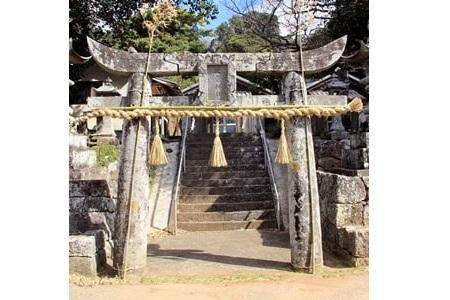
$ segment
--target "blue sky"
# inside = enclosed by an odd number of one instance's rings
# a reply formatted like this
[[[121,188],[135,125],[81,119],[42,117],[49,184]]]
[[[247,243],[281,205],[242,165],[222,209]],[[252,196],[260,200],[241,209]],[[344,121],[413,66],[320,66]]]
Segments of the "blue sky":
[[[213,29],[217,28],[217,26],[226,21],[230,18],[233,14],[230,10],[225,7],[225,1],[223,0],[217,0],[219,1],[215,1],[218,6],[219,10],[219,13],[216,19],[211,21],[209,25],[206,26],[207,29]]]

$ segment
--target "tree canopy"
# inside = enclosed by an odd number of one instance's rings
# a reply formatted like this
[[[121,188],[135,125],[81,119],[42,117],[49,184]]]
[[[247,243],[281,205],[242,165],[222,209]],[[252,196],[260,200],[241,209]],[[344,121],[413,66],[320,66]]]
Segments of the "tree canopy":
[[[279,27],[278,20],[276,16],[273,17],[266,13],[256,12],[252,11],[243,16],[236,15],[232,17],[227,21],[218,26],[216,33],[217,38],[214,41],[214,50],[218,52],[260,52],[271,51],[272,47],[271,43],[267,39],[267,35],[279,35]],[[265,24],[264,31],[268,34],[264,35],[259,35],[255,33],[249,21],[250,18],[258,20],[260,24]]]
[[[81,55],[88,55],[86,36],[89,36],[109,46],[122,49],[126,49],[132,46],[142,52],[148,51],[149,43],[147,32],[142,25],[143,18],[139,12],[139,8],[143,1],[150,5],[156,4],[157,0],[144,1],[138,0],[70,0],[69,12],[70,20],[69,28],[70,36],[73,40],[73,46]],[[152,49],[153,52],[174,52],[178,51],[201,52],[207,51],[209,45],[205,40],[211,33],[211,31],[199,29],[199,25],[203,25],[216,18],[219,10],[213,0],[177,0],[173,2],[177,5],[178,14],[176,19],[172,21],[162,33],[155,37]],[[70,67],[70,77],[77,80],[87,65],[76,65]]]
[[[86,36],[90,36],[97,40],[110,46],[125,48],[132,46],[137,48],[146,47],[142,39],[146,37],[146,33],[141,24],[142,20],[138,10],[143,1],[153,6],[158,0],[149,0],[145,1],[139,0],[69,0],[70,36],[73,40],[74,48],[82,54],[87,54]],[[198,40],[208,32],[196,30],[197,24],[204,24],[216,18],[219,10],[213,0],[177,0],[173,2],[179,7],[178,18],[170,25],[167,31],[172,38],[163,34],[155,40],[155,51],[198,51],[201,46]]]

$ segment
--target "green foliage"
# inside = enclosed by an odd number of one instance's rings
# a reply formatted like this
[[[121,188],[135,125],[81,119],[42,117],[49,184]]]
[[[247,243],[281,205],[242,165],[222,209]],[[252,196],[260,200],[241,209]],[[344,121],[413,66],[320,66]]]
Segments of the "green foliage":
[[[116,145],[98,145],[91,148],[96,151],[97,161],[97,166],[102,167],[106,167],[110,164],[118,160],[120,153],[120,146]]]
[[[90,36],[97,40],[110,46],[126,48],[135,44],[131,42],[137,39],[147,37],[147,33],[142,26],[142,18],[137,10],[142,1],[138,0],[69,0],[69,16],[71,20],[69,27],[70,36],[74,40],[74,48],[88,55],[87,50],[86,36]],[[174,2],[180,7],[178,10],[179,15],[176,20],[172,23],[168,31],[172,35],[178,32],[178,38],[183,34],[190,34],[190,38],[198,38],[209,32],[198,32],[192,29],[195,24],[206,24],[211,20],[216,18],[218,11],[217,5],[212,0],[178,0]],[[156,0],[148,1],[151,4],[156,3]],[[190,47],[177,47],[187,49]],[[171,45],[175,48],[172,41]]]
[[[348,34],[351,40],[357,39],[366,40],[369,35],[368,25],[369,19],[369,0],[336,0],[335,5],[336,9],[331,14],[332,19],[328,22],[327,27],[330,33],[330,35],[337,38],[343,35]]]
[[[198,76],[191,76],[173,75],[175,76],[171,76],[165,77],[168,79],[177,83],[180,88],[180,89],[184,89],[197,83],[198,81]]]
[[[249,20],[253,20],[257,19],[260,23],[268,22],[270,15],[266,13],[251,12],[244,16],[234,16],[226,22],[219,25],[216,31],[217,39],[214,41],[215,45],[215,51],[220,52],[249,52],[253,53],[258,52],[268,52],[272,50],[271,44],[264,38],[265,36],[254,32]],[[275,16],[265,30],[266,33],[271,35],[275,34],[279,34],[279,27],[278,20]]]

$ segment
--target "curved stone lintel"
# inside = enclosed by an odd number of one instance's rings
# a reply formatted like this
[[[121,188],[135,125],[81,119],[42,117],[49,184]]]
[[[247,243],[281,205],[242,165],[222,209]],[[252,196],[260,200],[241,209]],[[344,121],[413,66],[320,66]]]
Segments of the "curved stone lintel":
[[[164,76],[180,74],[197,74],[199,63],[204,60],[221,62],[222,61],[232,61],[237,73],[252,73],[256,72],[265,73],[283,73],[291,71],[301,71],[298,52],[284,52],[280,53],[173,53],[169,54],[163,53],[157,53],[151,54],[149,73],[155,76]],[[111,74],[127,76],[131,73],[144,72],[147,57],[147,53],[133,53],[108,47],[88,37],[87,37],[89,49],[93,58],[97,64]],[[343,53],[347,42],[347,35],[319,48],[308,50],[303,53],[305,74],[312,74],[320,72],[332,67],[339,60]]]

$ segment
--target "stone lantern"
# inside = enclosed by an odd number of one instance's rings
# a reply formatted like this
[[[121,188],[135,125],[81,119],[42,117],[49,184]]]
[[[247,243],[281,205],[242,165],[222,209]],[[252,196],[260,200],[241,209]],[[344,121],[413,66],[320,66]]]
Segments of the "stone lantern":
[[[112,118],[107,116],[97,118],[97,129],[96,133],[91,136],[96,140],[97,144],[118,144],[118,140],[114,131],[113,122]],[[108,76],[103,82],[103,83],[100,87],[95,89],[96,97],[116,97],[121,95],[117,89],[112,83],[112,79]]]

